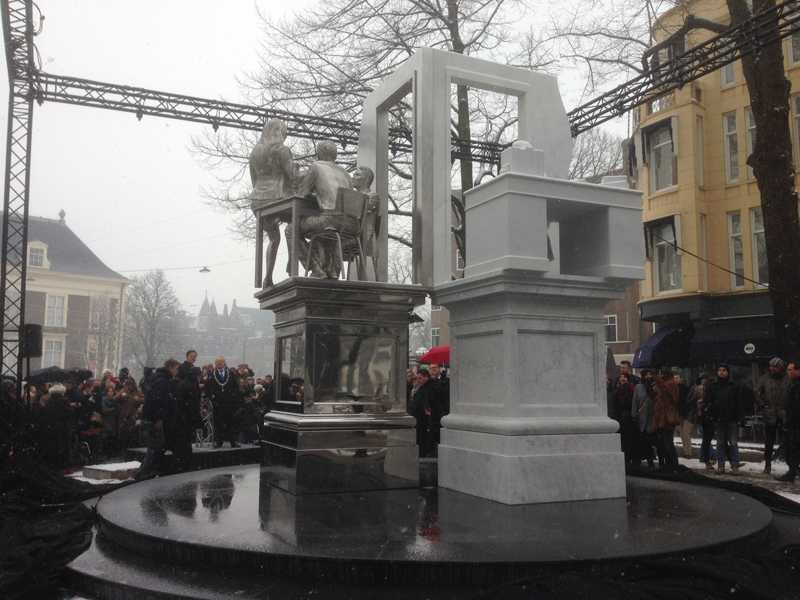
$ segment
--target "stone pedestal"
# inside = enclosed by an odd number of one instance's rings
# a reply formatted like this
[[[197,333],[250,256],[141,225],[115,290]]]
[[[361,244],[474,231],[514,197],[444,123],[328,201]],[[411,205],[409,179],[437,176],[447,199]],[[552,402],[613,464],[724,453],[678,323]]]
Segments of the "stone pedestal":
[[[439,486],[510,504],[616,498],[625,496],[625,469],[616,422],[606,417],[604,304],[622,297],[625,288],[642,276],[644,259],[641,229],[641,200],[638,192],[547,178],[537,173],[539,152],[519,143],[504,153],[505,164],[497,178],[466,193],[467,237],[466,278],[434,288],[434,303],[446,306],[450,315],[451,353],[451,413],[444,418],[439,451]]]
[[[262,308],[275,311],[275,409],[266,415],[267,437],[264,478],[272,484],[296,494],[414,487],[418,484],[417,450],[414,419],[406,413],[406,393],[405,372],[407,360],[409,315],[414,306],[424,303],[426,292],[420,287],[380,283],[301,278],[292,278],[256,294]]]

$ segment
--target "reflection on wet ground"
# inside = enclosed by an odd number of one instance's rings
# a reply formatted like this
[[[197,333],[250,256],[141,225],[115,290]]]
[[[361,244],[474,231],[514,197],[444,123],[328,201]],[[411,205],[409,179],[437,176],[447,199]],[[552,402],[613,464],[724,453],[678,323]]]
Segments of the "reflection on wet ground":
[[[415,489],[342,494],[293,495],[263,482],[260,466],[246,466],[191,473],[147,481],[118,490],[102,499],[97,508],[101,517],[124,530],[177,542],[227,549],[324,558],[398,561],[473,562],[533,562],[607,558],[669,552],[721,543],[758,532],[768,524],[772,514],[763,505],[746,497],[719,490],[648,480],[629,480],[628,499],[534,505],[509,506],[442,489]]]

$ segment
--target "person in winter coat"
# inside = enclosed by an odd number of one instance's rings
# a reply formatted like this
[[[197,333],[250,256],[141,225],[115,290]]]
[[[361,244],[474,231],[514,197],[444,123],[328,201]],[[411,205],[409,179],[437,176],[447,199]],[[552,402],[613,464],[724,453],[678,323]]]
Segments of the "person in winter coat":
[[[436,391],[428,370],[423,368],[417,372],[417,380],[418,386],[413,396],[411,405],[408,413],[416,418],[417,443],[420,457],[436,457],[439,438],[439,429],[437,425],[441,419],[441,409]]]
[[[717,378],[709,387],[707,394],[708,409],[715,426],[717,445],[718,473],[724,473],[726,458],[730,462],[732,473],[738,473],[738,432],[740,424],[744,418],[744,410],[742,387],[731,381],[729,367],[723,364],[718,367]]]
[[[71,433],[70,428],[70,411],[66,397],[66,388],[60,384],[55,384],[49,388],[47,400],[41,410],[41,432],[42,436],[40,445],[45,463],[53,469],[60,470],[68,466],[70,462]]]
[[[134,379],[129,377],[125,381],[123,388],[117,394],[118,418],[118,432],[119,448],[124,449],[136,446],[138,441],[137,434],[137,420],[143,399],[137,387]]]
[[[667,373],[664,377],[656,379],[652,392],[654,396],[653,402],[653,429],[656,436],[659,464],[662,469],[674,469],[678,464],[677,454],[674,444],[674,435],[676,426],[680,424],[679,401],[679,391],[671,373]]]
[[[784,419],[785,433],[786,461],[789,469],[784,476],[776,478],[780,481],[794,482],[800,465],[800,364],[794,360],[788,364],[787,373],[789,382],[784,399],[785,421]]]
[[[785,418],[785,412],[784,403],[790,382],[786,373],[784,360],[774,356],[769,362],[768,371],[759,380],[756,387],[756,400],[764,421],[765,429],[764,458],[765,463],[764,472],[768,474],[771,472],[771,464],[778,431],[782,429]]]
[[[212,403],[214,423],[214,447],[219,449],[225,441],[230,442],[232,448],[238,447],[238,429],[235,419],[236,412],[241,408],[242,398],[238,374],[235,369],[228,368],[224,357],[219,357],[215,360],[214,368],[211,372],[206,384],[205,393]]]
[[[101,400],[101,410],[103,425],[103,452],[105,456],[109,457],[114,455],[118,449],[118,436],[119,432],[118,421],[118,407],[116,387],[110,380],[106,380]]]
[[[193,367],[190,362],[185,362],[179,366],[177,373],[178,380],[176,385],[175,400],[169,415],[167,434],[168,447],[172,450],[176,471],[185,471],[191,469],[192,445],[195,430],[202,426],[200,414],[200,390],[199,381],[200,369]]]
[[[678,393],[679,400],[680,424],[680,432],[682,448],[682,454],[684,458],[693,458],[692,437],[695,426],[694,422],[695,418],[694,412],[695,406],[689,400],[690,388],[684,383],[680,373],[675,373],[673,377]]]
[[[631,466],[635,464],[637,454],[636,451],[636,428],[631,415],[631,408],[635,387],[633,383],[629,381],[627,374],[621,374],[617,379],[616,387],[613,392],[612,401],[612,418],[618,421],[620,428],[621,445],[627,465]]]
[[[654,373],[648,369],[642,369],[642,380],[635,387],[632,402],[631,415],[636,427],[638,452],[636,463],[640,463],[642,459],[647,460],[648,468],[652,469],[654,465],[654,448],[657,442],[654,426],[654,412],[655,386]]]
[[[144,479],[158,474],[163,468],[162,462],[166,446],[166,432],[167,422],[175,402],[176,384],[175,380],[180,364],[176,359],[168,359],[161,368],[157,369],[150,382],[145,398],[142,415],[142,429],[147,449],[145,457],[140,469],[135,475],[135,479]]]
[[[707,375],[701,375],[696,381],[689,394],[688,402],[693,408],[695,417],[693,417],[701,433],[702,437],[700,452],[700,459],[706,466],[706,470],[713,471],[714,467],[713,463],[714,461],[712,442],[715,433],[713,420],[711,419],[706,400],[706,390],[708,389],[709,379]]]

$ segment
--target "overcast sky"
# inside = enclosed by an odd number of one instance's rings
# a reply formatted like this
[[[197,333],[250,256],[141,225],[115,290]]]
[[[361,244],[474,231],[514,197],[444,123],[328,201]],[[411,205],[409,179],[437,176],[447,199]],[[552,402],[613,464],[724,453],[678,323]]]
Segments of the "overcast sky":
[[[67,223],[110,267],[126,275],[154,268],[164,268],[186,310],[196,312],[206,290],[220,308],[236,298],[239,304],[253,306],[253,247],[230,234],[228,218],[207,204],[200,191],[214,181],[189,150],[191,136],[200,134],[205,126],[146,116],[140,123],[132,114],[47,103],[35,109],[31,185],[31,215],[57,218],[59,210],[65,209]],[[46,18],[43,33],[36,38],[45,71],[233,101],[242,101],[235,77],[254,67],[261,33],[254,0],[37,0]],[[302,9],[314,0],[262,0],[257,3],[266,14]],[[209,265],[212,273],[201,274],[197,268],[178,270],[182,266]],[[7,78],[0,78],[0,98],[7,99]]]

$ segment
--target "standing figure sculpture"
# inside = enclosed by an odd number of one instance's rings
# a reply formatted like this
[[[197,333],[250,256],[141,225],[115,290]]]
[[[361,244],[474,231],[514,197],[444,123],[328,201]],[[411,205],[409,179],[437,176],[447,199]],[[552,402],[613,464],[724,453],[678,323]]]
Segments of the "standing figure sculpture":
[[[284,143],[287,133],[286,123],[278,119],[272,119],[265,125],[260,139],[250,154],[249,165],[253,189],[250,196],[252,209],[257,209],[284,198],[292,193],[294,172],[293,158],[290,150]],[[273,273],[280,243],[280,218],[272,217],[264,224],[269,240],[265,255],[266,261],[266,272],[263,284],[265,288],[273,285]]]
[[[378,194],[369,191],[374,179],[374,172],[368,167],[359,165],[353,174],[352,179],[354,189],[364,195],[366,203],[361,229],[362,235],[361,242],[364,254],[368,259],[365,269],[367,280],[377,281],[379,250],[379,236],[381,229],[380,206]]]

